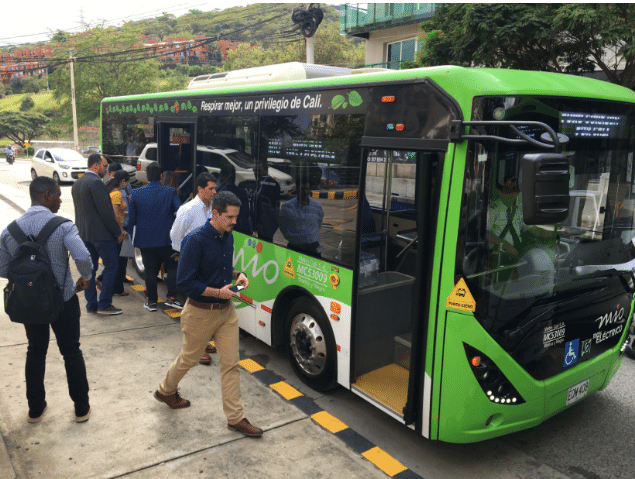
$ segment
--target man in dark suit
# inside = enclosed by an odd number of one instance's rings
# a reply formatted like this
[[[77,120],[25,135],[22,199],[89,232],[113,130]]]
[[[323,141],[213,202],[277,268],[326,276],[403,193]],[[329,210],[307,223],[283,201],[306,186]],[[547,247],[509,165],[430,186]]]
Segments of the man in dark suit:
[[[121,314],[122,310],[112,305],[112,296],[118,268],[118,254],[117,243],[122,241],[124,233],[116,220],[110,197],[102,180],[106,173],[108,164],[106,159],[98,154],[91,154],[88,158],[86,172],[72,185],[72,194],[75,210],[75,222],[81,238],[89,251],[93,262],[93,270],[89,286],[85,291],[88,312],[109,315]],[[101,293],[98,301],[95,283],[95,275],[98,268],[98,261],[101,256],[104,267]]]
[[[146,169],[147,177],[149,182],[146,186],[133,190],[128,207],[129,217],[128,225],[129,231],[134,232],[134,245],[141,250],[145,271],[145,280],[148,298],[144,307],[150,311],[157,311],[157,276],[163,262],[168,276],[166,282],[168,289],[166,306],[182,309],[183,305],[177,300],[176,273],[176,262],[172,257],[174,252],[171,245],[170,232],[177,211],[181,205],[176,189],[160,184],[161,168],[157,162],[152,162]]]

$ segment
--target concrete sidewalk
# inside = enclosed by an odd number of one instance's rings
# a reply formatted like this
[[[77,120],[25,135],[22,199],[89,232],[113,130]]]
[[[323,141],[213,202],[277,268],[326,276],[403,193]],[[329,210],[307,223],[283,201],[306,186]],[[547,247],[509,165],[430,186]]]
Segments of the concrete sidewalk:
[[[266,432],[261,439],[246,438],[227,429],[220,398],[219,365],[215,357],[212,366],[198,366],[192,369],[180,384],[181,393],[193,403],[189,409],[173,410],[153,399],[152,394],[180,349],[182,337],[178,321],[161,312],[151,313],[144,309],[142,297],[127,286],[132,295],[114,301],[125,311],[121,316],[105,317],[85,314],[83,293],[79,296],[82,307],[81,343],[87,367],[92,411],[89,422],[75,424],[73,404],[68,394],[64,364],[53,338],[49,347],[45,380],[48,408],[41,423],[30,424],[26,421],[28,409],[25,394],[24,365],[27,345],[23,327],[10,321],[0,308],[0,369],[3,379],[0,392],[0,479],[43,477],[47,478],[180,477],[228,478],[331,477],[385,478],[386,474],[361,456],[358,450],[315,422],[310,415],[314,410],[309,399],[296,403],[285,399],[271,386],[273,373],[241,369],[241,388],[246,417]],[[0,185],[0,231],[31,204],[27,194],[6,185]],[[4,288],[6,280],[0,278],[0,288]],[[71,261],[74,278],[78,274]]]

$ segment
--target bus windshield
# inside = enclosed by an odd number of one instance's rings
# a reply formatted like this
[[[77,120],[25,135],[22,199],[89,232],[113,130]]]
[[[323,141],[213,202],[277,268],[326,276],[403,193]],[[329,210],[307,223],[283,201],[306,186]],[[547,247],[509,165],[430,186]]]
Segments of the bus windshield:
[[[457,255],[457,270],[466,280],[477,301],[476,315],[492,335],[510,352],[540,321],[540,317],[552,318],[551,311],[564,300],[584,304],[590,293],[613,285],[624,294],[619,277],[635,268],[635,178],[633,172],[633,156],[635,140],[635,111],[631,105],[603,101],[542,97],[490,97],[476,99],[474,106],[474,120],[540,121],[555,129],[561,144],[561,151],[569,161],[570,215],[560,224],[528,225],[523,222],[521,159],[525,154],[545,151],[529,143],[509,144],[493,140],[471,141],[468,154],[462,218],[465,234]],[[549,138],[544,129],[519,126],[519,130],[531,138],[545,142]],[[506,126],[487,126],[487,134],[513,138],[520,138]],[[514,341],[511,332],[518,333]]]

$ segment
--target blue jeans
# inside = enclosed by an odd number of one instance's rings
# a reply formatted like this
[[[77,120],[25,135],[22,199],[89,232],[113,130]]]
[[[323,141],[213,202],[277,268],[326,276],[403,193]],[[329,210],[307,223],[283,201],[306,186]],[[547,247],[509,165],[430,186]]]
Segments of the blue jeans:
[[[87,411],[89,400],[88,393],[89,389],[85,364],[79,341],[80,335],[80,309],[78,298],[76,294],[64,303],[64,307],[57,320],[50,324],[24,324],[28,342],[25,371],[26,383],[26,394],[30,411],[39,412],[44,408],[45,400],[45,393],[44,382],[46,358],[50,337],[50,328],[53,329],[59,350],[64,360],[69,393],[75,404],[76,413],[83,414]]]
[[[116,240],[111,241],[89,242],[84,242],[87,248],[90,253],[93,264],[93,270],[89,286],[85,291],[85,297],[87,301],[86,309],[90,311],[103,310],[109,308],[112,304],[112,299],[119,266],[119,255]],[[95,280],[95,276],[99,265],[98,261],[101,256],[104,268],[102,275],[102,286],[101,293],[98,301]]]

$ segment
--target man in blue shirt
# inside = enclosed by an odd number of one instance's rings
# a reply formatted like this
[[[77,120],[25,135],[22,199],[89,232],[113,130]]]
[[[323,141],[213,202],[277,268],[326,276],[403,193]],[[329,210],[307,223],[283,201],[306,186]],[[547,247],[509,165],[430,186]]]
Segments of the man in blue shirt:
[[[93,269],[91,255],[79,235],[77,227],[71,222],[64,222],[54,231],[47,240],[45,248],[58,284],[62,286],[64,306],[58,318],[50,324],[33,324],[24,324],[28,343],[25,371],[27,401],[29,406],[28,423],[40,422],[46,406],[44,381],[46,358],[50,337],[50,328],[54,332],[59,349],[64,359],[69,393],[75,405],[76,422],[84,422],[89,419],[90,409],[88,392],[89,388],[83,355],[80,349],[80,320],[81,310],[76,292],[88,287]],[[58,212],[61,202],[61,191],[54,179],[47,177],[38,177],[31,182],[29,189],[32,205],[16,222],[22,231],[28,236],[36,237],[40,231]],[[0,244],[0,277],[7,277],[10,261],[16,253],[19,245],[6,228],[2,233]],[[69,250],[81,275],[77,282],[73,281],[69,264]]]
[[[188,298],[181,315],[181,327],[184,335],[181,353],[173,363],[154,395],[156,399],[167,404],[172,409],[188,408],[191,402],[179,396],[178,384],[188,371],[197,364],[211,336],[214,340],[220,357],[221,390],[224,412],[228,421],[228,428],[250,437],[261,437],[263,430],[254,426],[244,417],[241,397],[239,375],[239,333],[238,318],[232,300],[235,293],[230,290],[233,279],[246,289],[250,284],[245,274],[233,269],[233,230],[239,214],[241,202],[232,192],[217,193],[212,202],[213,217],[209,222],[185,237],[181,244],[177,278],[178,287]]]
[[[160,183],[161,168],[157,162],[152,162],[147,168],[148,185],[133,190],[128,207],[129,216],[128,229],[134,233],[134,246],[140,248],[145,269],[145,280],[148,298],[144,307],[150,311],[157,311],[157,276],[163,262],[168,276],[166,282],[168,289],[166,306],[183,309],[177,298],[176,275],[176,263],[172,257],[174,252],[171,247],[170,230],[174,221],[176,212],[182,204],[175,189]]]
[[[320,255],[323,249],[320,245],[320,229],[322,225],[324,214],[323,209],[319,202],[311,198],[310,181],[308,177],[297,178],[296,183],[300,189],[298,196],[295,198],[282,204],[279,216],[279,227],[281,232],[287,241],[290,248],[315,255]]]

